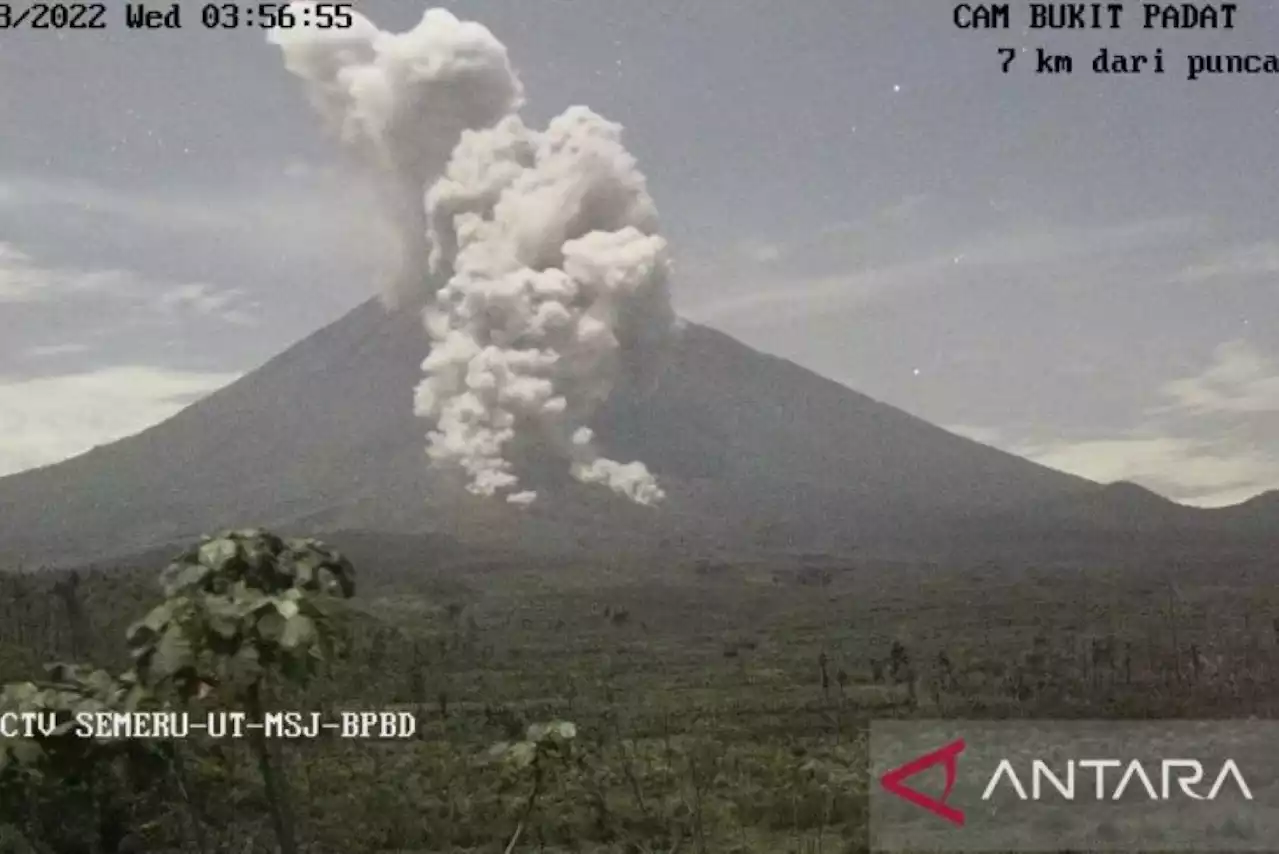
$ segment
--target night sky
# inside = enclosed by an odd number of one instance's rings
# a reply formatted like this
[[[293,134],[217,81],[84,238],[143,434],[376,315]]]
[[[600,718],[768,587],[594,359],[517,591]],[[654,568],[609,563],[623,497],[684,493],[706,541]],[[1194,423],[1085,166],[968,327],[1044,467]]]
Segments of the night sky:
[[[1233,30],[1143,31],[1137,3],[1120,30],[1031,31],[1028,3],[1014,3],[1008,31],[959,30],[945,1],[538,0],[443,4],[491,29],[507,46],[530,99],[524,116],[537,125],[577,103],[622,123],[658,206],[677,267],[672,292],[681,313],[952,430],[1097,480],[1131,479],[1181,501],[1222,505],[1277,485],[1277,80],[1273,74],[1187,76],[1187,54],[1275,54],[1279,28],[1276,2],[1241,0]],[[191,2],[181,32],[126,31],[121,3],[111,5],[107,32],[0,31],[0,474],[48,463],[144,428],[255,366],[375,293],[388,247],[371,193],[319,121],[261,30],[205,31]],[[1163,49],[1165,74],[1095,75],[1088,66],[1102,46],[1128,56]],[[372,0],[359,8],[386,30],[410,28],[427,8],[409,0]],[[1074,57],[1072,75],[1035,74],[1037,48]],[[1006,74],[998,47],[1018,51]]]

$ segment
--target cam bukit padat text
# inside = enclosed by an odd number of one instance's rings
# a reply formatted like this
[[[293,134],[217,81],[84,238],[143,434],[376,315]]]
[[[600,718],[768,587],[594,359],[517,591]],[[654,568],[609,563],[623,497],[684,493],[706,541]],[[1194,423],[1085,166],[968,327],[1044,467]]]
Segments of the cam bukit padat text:
[[[1007,29],[1015,26],[1034,30],[1043,29],[1118,29],[1138,25],[1145,29],[1177,30],[1198,29],[1235,29],[1238,3],[1203,4],[1183,3],[1157,3],[1127,4],[1101,3],[957,4],[953,11],[954,25],[962,29]],[[1016,10],[1018,17],[1016,22],[1012,19]]]

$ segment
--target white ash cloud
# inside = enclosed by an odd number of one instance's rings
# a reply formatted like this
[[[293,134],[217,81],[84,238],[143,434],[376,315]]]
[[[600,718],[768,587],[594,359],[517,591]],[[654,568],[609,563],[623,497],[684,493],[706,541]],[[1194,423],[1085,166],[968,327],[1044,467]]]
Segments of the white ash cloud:
[[[480,24],[461,22],[444,10],[429,10],[416,28],[399,36],[382,32],[361,16],[350,31],[295,30],[270,36],[284,49],[287,68],[308,82],[312,100],[348,145],[381,171],[405,247],[405,264],[388,301],[393,306],[411,297],[426,298],[424,318],[430,349],[415,396],[415,412],[435,426],[427,435],[430,460],[464,469],[473,493],[528,505],[537,494],[522,487],[510,453],[522,444],[541,443],[565,457],[576,480],[603,485],[641,504],[657,503],[665,495],[644,464],[602,458],[588,421],[623,377],[648,373],[677,327],[668,292],[669,265],[655,206],[636,163],[621,142],[622,127],[581,106],[569,108],[543,131],[528,128],[517,114],[524,94],[502,44]]]
[[[442,172],[463,130],[491,125],[522,106],[523,89],[508,60],[506,48],[483,25],[461,21],[444,9],[429,9],[416,27],[403,33],[385,33],[358,12],[352,12],[353,24],[347,29],[304,27],[271,30],[267,38],[282,49],[286,69],[306,82],[308,97],[338,137],[371,169],[397,234],[402,254],[398,269],[384,290],[384,299],[392,307],[422,291],[425,285],[427,248],[423,194],[426,186]]]

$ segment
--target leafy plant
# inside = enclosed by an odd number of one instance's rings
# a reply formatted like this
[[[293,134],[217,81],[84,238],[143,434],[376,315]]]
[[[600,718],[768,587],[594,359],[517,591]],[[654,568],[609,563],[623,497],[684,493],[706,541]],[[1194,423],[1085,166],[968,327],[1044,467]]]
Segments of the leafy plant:
[[[505,854],[512,854],[535,808],[546,778],[549,763],[556,759],[567,761],[571,758],[573,743],[577,733],[576,725],[565,720],[530,724],[524,740],[513,742],[500,742],[491,749],[490,756],[502,762],[507,770],[518,775],[527,772],[532,778],[529,794],[525,800],[516,828],[505,849]]]
[[[127,639],[141,682],[159,690],[174,690],[184,702],[202,698],[215,689],[238,700],[256,724],[264,721],[262,690],[269,673],[278,672],[290,681],[304,683],[344,647],[335,614],[324,600],[354,596],[354,569],[346,558],[314,539],[285,539],[261,529],[245,529],[206,538],[177,557],[160,575],[166,599],[128,630]],[[296,852],[290,803],[284,779],[278,774],[261,727],[250,727],[248,732],[265,787],[277,838],[286,854]]]
[[[17,715],[9,719],[28,723],[14,736],[0,738],[0,823],[40,830],[42,836],[67,842],[73,839],[95,838],[100,851],[114,851],[126,834],[130,818],[129,799],[118,795],[162,774],[170,758],[171,745],[164,741],[99,736],[87,737],[75,731],[80,722],[77,716],[155,710],[153,701],[130,672],[117,679],[103,670],[60,663],[47,666],[48,680],[7,684],[0,692],[0,713]]]

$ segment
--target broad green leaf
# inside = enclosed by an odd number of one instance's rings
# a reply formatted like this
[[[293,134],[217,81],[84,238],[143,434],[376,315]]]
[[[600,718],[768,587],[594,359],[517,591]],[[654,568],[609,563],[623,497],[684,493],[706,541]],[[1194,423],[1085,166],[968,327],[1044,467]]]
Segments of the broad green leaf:
[[[24,708],[32,703],[33,699],[38,695],[39,690],[35,684],[30,682],[7,684],[0,696],[0,704],[7,708]]]
[[[305,615],[297,614],[287,620],[280,638],[280,645],[287,650],[292,650],[311,642],[315,636],[315,629],[313,621]]]
[[[229,681],[233,683],[243,683],[255,681],[262,675],[263,669],[258,650],[252,644],[244,644],[234,656],[223,658],[218,661],[219,672]]]
[[[142,625],[151,632],[158,633],[166,626],[172,617],[174,609],[174,602],[165,602],[153,608],[142,620]]]
[[[295,580],[298,587],[309,588],[315,586],[315,579],[316,567],[307,563],[301,563],[296,566]]]
[[[237,621],[245,614],[243,603],[225,595],[208,594],[203,597],[204,610],[211,616]]]
[[[242,556],[249,569],[256,572],[261,570],[272,560],[273,556],[262,539],[257,538],[243,541],[241,546]]]
[[[263,639],[274,642],[279,639],[286,626],[286,618],[279,613],[273,612],[266,612],[257,622],[257,631]]]
[[[175,624],[170,626],[161,637],[151,663],[152,676],[156,679],[162,680],[170,677],[191,663],[191,646],[180,626]]]
[[[126,631],[126,640],[131,647],[138,647],[148,643],[154,639],[156,632],[148,628],[143,621],[139,620],[129,625]]]
[[[118,686],[116,680],[111,677],[108,673],[102,670],[97,670],[92,673],[84,680],[87,687],[96,692],[101,696],[105,697],[113,695],[117,690]]]
[[[199,550],[199,562],[209,568],[217,570],[223,568],[226,563],[236,558],[239,552],[239,546],[236,541],[228,538],[218,538],[202,545]]]
[[[135,711],[146,700],[148,693],[145,687],[139,684],[131,687],[122,700],[122,706],[125,711]]]
[[[173,575],[169,584],[169,588],[174,591],[187,589],[198,585],[214,570],[202,563],[186,565]]]
[[[530,741],[522,741],[514,744],[508,749],[506,755],[507,761],[517,768],[524,768],[530,765],[533,761],[535,757],[537,749],[536,744]]]
[[[240,629],[239,619],[222,613],[208,613],[207,618],[207,624],[210,630],[218,636],[229,640],[235,638]]]
[[[277,610],[280,616],[286,619],[290,619],[299,613],[299,606],[296,598],[291,597],[279,600],[275,604]]]

